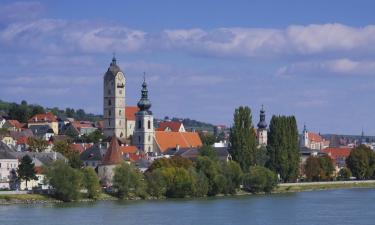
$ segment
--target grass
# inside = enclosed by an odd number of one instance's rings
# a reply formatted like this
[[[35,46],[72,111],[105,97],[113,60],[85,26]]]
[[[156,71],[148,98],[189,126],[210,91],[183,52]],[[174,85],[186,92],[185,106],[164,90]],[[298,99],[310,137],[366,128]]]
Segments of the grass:
[[[337,183],[335,184],[329,183],[325,184],[318,184],[300,185],[286,186],[288,185],[280,186],[276,187],[273,193],[298,192],[304,191],[323,190],[331,189],[350,188],[375,188],[375,183]]]
[[[36,194],[2,194],[1,196],[0,194],[0,199],[3,199],[7,201],[15,200],[26,201],[28,200],[33,201],[43,201],[54,200],[54,199],[46,195]]]

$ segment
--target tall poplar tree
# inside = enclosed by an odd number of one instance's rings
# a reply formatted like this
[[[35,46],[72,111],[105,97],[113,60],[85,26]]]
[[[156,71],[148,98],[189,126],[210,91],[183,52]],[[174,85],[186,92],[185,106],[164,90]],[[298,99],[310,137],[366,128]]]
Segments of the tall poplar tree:
[[[292,182],[296,180],[298,176],[299,170],[299,159],[298,136],[298,132],[296,120],[294,116],[273,116],[270,123],[269,129],[267,151],[269,158],[267,165],[268,168],[279,174],[281,179],[285,182]]]
[[[234,122],[230,132],[230,142],[231,144],[229,150],[231,155],[233,159],[239,163],[243,171],[248,171],[251,166],[255,165],[256,143],[256,136],[252,122],[252,117],[250,108],[245,106],[245,107],[241,106],[235,110],[234,117]]]

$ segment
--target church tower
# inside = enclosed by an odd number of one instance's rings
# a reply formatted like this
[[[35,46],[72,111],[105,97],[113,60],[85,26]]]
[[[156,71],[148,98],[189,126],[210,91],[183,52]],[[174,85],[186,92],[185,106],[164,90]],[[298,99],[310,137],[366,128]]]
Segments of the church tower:
[[[152,154],[154,151],[154,140],[155,134],[153,122],[153,116],[150,110],[151,106],[151,102],[148,98],[148,93],[147,84],[144,77],[144,81],[142,85],[141,95],[141,99],[139,100],[138,105],[139,110],[136,114],[136,121],[135,128],[133,136],[133,143],[139,150],[149,154]]]
[[[113,56],[112,61],[107,71],[104,76],[103,99],[103,108],[104,130],[104,135],[107,137],[111,137],[114,133],[117,138],[123,142],[125,142],[126,138],[125,108],[125,77],[119,66],[117,64],[115,56]]]
[[[261,145],[266,146],[267,144],[267,124],[265,120],[265,110],[263,108],[263,104],[262,107],[260,111],[260,120],[257,126],[258,126],[257,133],[258,140],[258,144]]]

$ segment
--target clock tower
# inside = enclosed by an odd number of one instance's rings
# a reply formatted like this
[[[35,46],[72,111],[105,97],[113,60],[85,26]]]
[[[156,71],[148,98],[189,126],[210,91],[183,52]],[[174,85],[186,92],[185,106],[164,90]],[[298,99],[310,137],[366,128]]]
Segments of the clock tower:
[[[115,56],[113,56],[112,61],[107,71],[104,76],[103,99],[103,109],[104,135],[107,137],[111,137],[114,133],[117,137],[117,138],[124,142],[126,141],[126,134],[125,111],[125,77],[119,66],[117,64]]]

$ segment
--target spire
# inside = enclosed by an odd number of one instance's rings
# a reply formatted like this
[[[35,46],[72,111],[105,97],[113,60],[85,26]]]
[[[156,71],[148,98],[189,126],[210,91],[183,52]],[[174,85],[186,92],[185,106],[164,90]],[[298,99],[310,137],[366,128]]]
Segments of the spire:
[[[116,65],[117,61],[115,55],[115,51],[113,54],[111,65],[112,66]]]
[[[304,125],[303,133],[307,132],[307,128],[305,122]]]
[[[142,111],[143,111],[151,113],[149,110],[151,107],[151,103],[149,99],[148,98],[148,92],[146,80],[145,76],[145,72],[144,75],[144,80],[142,84],[141,94],[141,98],[137,104],[141,112]]]
[[[118,140],[115,134],[113,134],[110,144],[110,145],[105,154],[103,160],[103,164],[108,165],[118,164],[122,162],[122,156],[120,152],[120,147],[118,143]]]
[[[267,124],[265,120],[265,111],[263,105],[262,106],[262,107],[260,111],[260,120],[258,124],[258,129],[265,129],[267,128]]]

